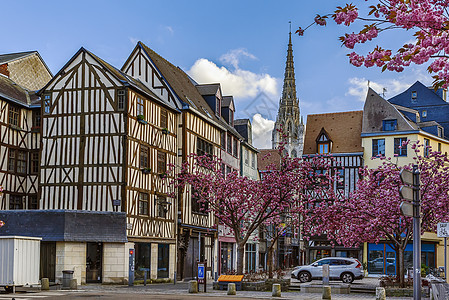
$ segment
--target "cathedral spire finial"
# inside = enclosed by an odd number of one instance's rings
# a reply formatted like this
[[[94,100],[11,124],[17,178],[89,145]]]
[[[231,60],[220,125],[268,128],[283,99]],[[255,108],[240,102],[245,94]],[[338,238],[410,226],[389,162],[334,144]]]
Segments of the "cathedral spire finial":
[[[291,21],[289,21],[289,44],[291,44]]]

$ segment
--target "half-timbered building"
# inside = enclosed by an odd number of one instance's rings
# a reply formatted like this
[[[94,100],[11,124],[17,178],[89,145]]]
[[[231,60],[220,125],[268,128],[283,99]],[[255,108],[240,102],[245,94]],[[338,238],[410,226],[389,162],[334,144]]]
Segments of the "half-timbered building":
[[[126,217],[126,236],[128,243],[123,243],[123,236],[98,236],[94,238],[56,244],[56,253],[63,252],[68,256],[75,252],[80,252],[78,259],[56,267],[57,278],[62,267],[75,270],[75,277],[81,282],[122,282],[127,279],[128,249],[134,249],[142,254],[136,257],[136,276],[142,275],[146,270],[151,278],[173,278],[175,261],[177,199],[172,198],[173,188],[169,186],[167,177],[173,177],[174,171],[167,168],[167,164],[175,164],[177,151],[177,124],[179,111],[174,101],[157,95],[140,81],[115,68],[82,47],[40,92],[42,100],[43,135],[40,185],[42,189],[40,208],[45,210],[84,211],[101,214],[107,212],[111,213],[110,223],[121,216]],[[103,226],[113,225],[104,222]],[[127,215],[114,214],[121,212]]]
[[[329,157],[332,161],[334,173],[337,179],[334,187],[336,190],[337,197],[346,195],[355,190],[357,182],[359,179],[359,170],[363,165],[363,150],[361,137],[363,113],[362,111],[350,111],[352,112],[332,113],[308,115],[305,137],[303,159],[308,160],[315,156],[320,156]],[[318,259],[329,256],[335,256],[350,257],[362,259],[363,252],[361,247],[348,248],[338,245],[332,246],[324,234],[321,236],[312,236],[305,244],[305,263],[310,263]]]
[[[4,187],[4,192],[0,196],[0,210],[25,209],[37,209],[39,196],[38,181],[41,113],[39,100],[34,91],[41,88],[50,80],[52,75],[45,63],[36,51],[0,55],[0,186]]]
[[[187,161],[194,163],[189,154],[194,153],[200,155],[208,154],[220,157],[220,132],[223,131],[219,113],[208,104],[196,87],[196,82],[180,69],[169,62],[144,44],[139,42],[121,69],[128,75],[139,80],[159,97],[171,101],[179,101],[182,105],[177,127],[178,141],[178,147],[175,152],[178,156],[177,162],[178,166]],[[214,227],[215,221],[213,214],[203,212],[200,205],[193,196],[189,186],[182,190],[178,191],[178,202],[176,208],[178,226],[177,235],[177,273],[178,279],[196,278],[196,261],[207,261],[207,275],[211,276],[214,272],[216,257],[214,249],[216,245],[217,231]]]

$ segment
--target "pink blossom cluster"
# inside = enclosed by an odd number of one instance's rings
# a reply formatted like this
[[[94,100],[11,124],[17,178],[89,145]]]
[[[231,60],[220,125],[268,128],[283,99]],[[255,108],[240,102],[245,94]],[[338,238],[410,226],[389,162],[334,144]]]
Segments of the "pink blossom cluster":
[[[344,8],[339,7],[335,12],[333,16],[334,19],[337,24],[341,24],[344,23],[344,25],[348,26],[356,20],[358,16],[358,11],[356,7],[351,4],[347,4]]]
[[[377,37],[378,35],[378,31],[376,26],[371,26],[366,30],[356,34],[356,33],[347,34],[346,33],[344,38],[342,38],[343,42],[346,48],[353,49],[356,43],[364,43],[373,39]]]

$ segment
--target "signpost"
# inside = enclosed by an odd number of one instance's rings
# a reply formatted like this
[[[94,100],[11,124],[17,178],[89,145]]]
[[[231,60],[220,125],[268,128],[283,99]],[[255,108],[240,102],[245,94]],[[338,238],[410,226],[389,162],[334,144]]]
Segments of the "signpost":
[[[129,286],[133,286],[134,284],[134,269],[135,265],[134,264],[135,258],[134,249],[129,249],[129,277],[128,284]]]
[[[203,262],[198,262],[198,275],[197,277],[198,285],[203,284],[204,284],[204,292],[206,292],[206,271],[207,261]]]
[[[447,237],[449,237],[449,223],[438,223],[437,226],[437,236],[440,237],[444,237],[444,268],[445,280],[447,280]]]
[[[413,266],[414,270],[413,275],[413,290],[414,300],[421,300],[421,239],[420,206],[419,192],[420,184],[418,165],[413,165],[413,170],[401,169],[400,176],[401,180],[404,185],[400,189],[400,195],[404,200],[401,204],[400,208],[402,213],[406,216],[413,217]]]

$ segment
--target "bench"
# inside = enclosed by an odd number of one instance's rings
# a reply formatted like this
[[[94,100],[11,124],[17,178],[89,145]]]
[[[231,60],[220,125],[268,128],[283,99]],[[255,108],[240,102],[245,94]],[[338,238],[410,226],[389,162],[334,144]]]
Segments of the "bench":
[[[242,281],[244,276],[242,275],[220,275],[218,279],[218,282],[219,290],[227,290],[229,282],[230,283],[235,283],[236,289],[237,291],[241,291],[242,289]]]

